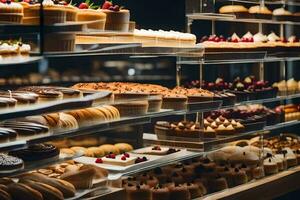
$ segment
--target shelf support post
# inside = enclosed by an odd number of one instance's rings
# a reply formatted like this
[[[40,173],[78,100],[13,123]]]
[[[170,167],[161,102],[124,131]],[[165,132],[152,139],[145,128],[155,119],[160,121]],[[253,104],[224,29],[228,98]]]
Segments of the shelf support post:
[[[265,63],[261,62],[259,64],[259,79],[260,81],[264,81],[264,64]]]
[[[176,61],[176,86],[180,86],[181,84],[181,62],[180,64],[181,59],[180,56],[177,56]]]

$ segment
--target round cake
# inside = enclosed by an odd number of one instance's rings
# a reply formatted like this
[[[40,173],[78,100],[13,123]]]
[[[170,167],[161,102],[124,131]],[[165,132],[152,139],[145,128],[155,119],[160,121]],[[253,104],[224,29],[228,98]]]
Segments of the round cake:
[[[4,154],[0,154],[0,171],[12,170],[19,169],[23,168],[23,164],[24,166],[23,160],[15,157]]]
[[[9,0],[5,0],[0,2],[0,21],[3,22],[9,22],[18,23],[22,23],[23,15],[23,8],[20,4],[13,2]]]

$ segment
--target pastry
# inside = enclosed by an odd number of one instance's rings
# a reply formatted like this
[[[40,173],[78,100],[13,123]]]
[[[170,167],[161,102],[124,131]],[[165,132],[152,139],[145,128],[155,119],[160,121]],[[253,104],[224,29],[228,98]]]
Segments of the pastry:
[[[135,116],[144,115],[147,113],[149,105],[148,101],[132,101],[134,102],[122,103],[114,104],[114,108],[115,107],[119,110],[120,114],[122,117],[126,117]]]
[[[106,145],[102,145],[98,147],[103,150],[106,156],[107,155],[111,153],[115,154],[119,154],[120,153],[119,149],[115,146],[110,144],[104,144]]]
[[[24,181],[29,180],[38,182],[46,184],[51,186],[57,189],[63,193],[64,198],[67,198],[75,196],[75,191],[76,193],[75,187],[70,183],[66,181],[54,178],[50,178],[44,175],[37,173],[27,173],[29,174],[25,174],[21,175],[20,180]]]
[[[268,159],[265,159],[263,165],[264,163],[264,171],[266,175],[269,175],[278,173],[279,169],[278,171],[278,166],[276,162],[270,158],[266,158]]]
[[[191,199],[191,195],[187,187],[188,186],[182,185],[174,185],[176,186],[169,187],[170,193],[170,199],[175,200],[189,200]]]
[[[210,192],[216,192],[221,191],[228,188],[227,180],[223,177],[219,176],[215,176],[217,177],[210,179],[208,185],[209,183]]]
[[[99,147],[90,147],[86,149],[90,151],[91,151],[94,157],[99,157],[97,158],[105,156],[105,152]]]
[[[54,146],[50,144],[35,144],[31,145],[26,149],[10,151],[9,154],[10,155],[18,157],[24,160],[25,162],[38,161],[47,159],[48,160],[53,160],[58,159],[59,154],[59,150]]]
[[[228,5],[224,6],[219,9],[219,13],[224,14],[232,14],[236,15],[237,18],[248,18],[249,16],[248,9],[241,5]]]
[[[151,190],[152,200],[169,200],[170,194],[170,192],[168,188],[167,187],[163,187],[160,185],[158,185],[154,187]]]
[[[64,198],[62,193],[57,189],[51,186],[46,184],[33,181],[27,180],[23,181],[25,182],[21,182],[24,184],[41,193],[44,199],[61,200],[65,199]]]
[[[272,17],[272,11],[270,11],[266,6],[256,5],[258,6],[253,6],[249,8],[249,13],[255,17],[255,18],[260,19],[271,19]]]
[[[23,7],[19,4],[15,2],[12,2],[8,0],[6,0],[0,2],[0,20],[1,22],[18,23],[22,23],[23,15]]]
[[[201,190],[197,184],[190,183],[187,183],[183,185],[186,186],[190,194],[192,200],[193,199],[200,197],[204,195],[202,190]]]
[[[78,171],[72,171],[62,174],[61,179],[67,181],[73,185],[77,189],[87,189],[91,188],[93,184],[92,182],[94,177],[96,173],[96,170],[92,167],[87,167],[83,169],[79,169]]]
[[[14,170],[23,168],[24,162],[23,164],[23,160],[20,159],[15,157],[4,154],[0,154],[0,171]]]
[[[5,200],[11,200],[12,198],[10,194],[9,195],[8,190],[6,186],[6,190],[0,189],[0,199]]]
[[[121,153],[122,155],[122,153],[129,152],[133,150],[133,148],[130,144],[124,143],[118,143],[114,145],[114,146],[118,148],[120,154]]]
[[[232,173],[233,173],[232,179],[233,177],[233,182],[235,186],[243,184],[248,182],[247,174],[243,171],[242,171],[237,168],[235,168]]]
[[[149,186],[144,184],[132,186],[130,186],[126,188],[127,198],[129,200],[147,200],[151,199],[151,191]]]
[[[104,30],[107,18],[106,14],[100,10],[95,10],[89,7],[91,6],[86,3],[81,3],[79,6],[79,10],[77,14],[77,21],[80,21],[89,22],[87,26],[88,26],[89,29]]]
[[[293,17],[292,13],[287,10],[286,11],[283,7],[281,8],[280,8],[273,10],[273,17],[275,20],[282,21],[293,21]]]
[[[117,31],[128,32],[129,30],[130,13],[129,10],[123,8],[117,5],[113,5],[110,1],[105,1],[100,10],[106,14],[105,30],[113,31]]]
[[[38,191],[29,187],[28,186],[21,183],[15,183],[8,185],[8,193],[11,195],[12,199],[24,199],[24,197],[25,197],[32,200],[43,200],[43,198],[42,194]]]

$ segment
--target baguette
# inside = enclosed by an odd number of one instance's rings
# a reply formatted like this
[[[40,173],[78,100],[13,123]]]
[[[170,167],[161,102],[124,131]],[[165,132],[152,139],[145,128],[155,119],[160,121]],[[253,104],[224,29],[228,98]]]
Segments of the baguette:
[[[0,184],[0,190],[4,190],[4,191],[8,192],[8,187],[6,185]]]
[[[9,185],[8,186],[8,191],[11,196],[13,200],[22,200],[26,199],[35,200],[43,200],[43,197],[41,193],[36,190],[32,189],[32,188],[21,183],[13,183]]]
[[[44,200],[63,200],[64,198],[62,192],[55,188],[51,186],[46,184],[33,181],[23,179],[22,182],[23,183],[28,186],[40,192],[43,196]]]
[[[20,176],[20,180],[24,181],[25,180],[29,180],[37,182],[40,182],[51,186],[57,189],[63,193],[64,198],[74,197],[76,192],[75,188],[72,184],[62,180],[54,178],[50,178],[44,175],[37,173],[29,173]]]
[[[79,171],[71,171],[64,174],[62,174],[61,179],[67,181],[71,183],[75,186],[76,189],[86,189],[91,188],[93,184],[92,183],[94,177],[96,173],[96,171],[94,168],[90,167],[84,169],[80,169]]]
[[[12,199],[11,196],[7,191],[0,189],[0,200],[11,200]]]

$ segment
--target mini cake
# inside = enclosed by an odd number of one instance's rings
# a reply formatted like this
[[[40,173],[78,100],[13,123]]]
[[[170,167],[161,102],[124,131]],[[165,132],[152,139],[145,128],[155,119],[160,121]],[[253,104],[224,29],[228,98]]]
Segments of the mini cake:
[[[51,25],[57,23],[65,23],[66,21],[66,10],[65,10],[63,5],[58,4],[58,3],[59,2],[55,2],[55,3],[51,0],[43,0],[43,4],[44,20],[44,24],[47,25]],[[33,10],[38,10],[41,8],[39,7],[34,7]],[[57,41],[58,40],[54,41],[57,42]]]
[[[149,105],[148,101],[134,101],[132,102],[122,103],[114,104],[114,108],[115,106],[119,111],[121,116],[124,117],[135,116],[144,115],[147,113]]]
[[[186,168],[183,167],[181,171],[179,171],[179,174],[183,177],[184,181],[188,183],[192,182],[192,181],[194,178],[194,172],[186,169]]]
[[[224,6],[219,9],[219,13],[224,14],[232,14],[236,15],[237,18],[248,18],[249,16],[248,9],[245,7],[241,5],[227,5],[225,6]]]
[[[164,184],[166,181],[168,177],[168,175],[164,173],[162,169],[159,167],[158,167],[154,169],[152,174],[158,179],[161,184]]]
[[[150,186],[152,188],[158,185],[159,182],[157,178],[153,176],[150,175],[148,181],[147,179],[146,184]]]
[[[113,5],[110,1],[105,1],[103,5],[102,6],[101,11],[105,13],[106,15],[105,30],[113,31],[117,31],[128,32],[129,30],[130,13],[129,10],[125,9],[117,5]]]
[[[18,23],[22,23],[23,15],[23,8],[20,4],[13,2],[12,2],[9,0],[5,0],[0,2],[0,21],[3,22]]]
[[[162,109],[167,109],[182,110],[186,110],[187,108],[187,102],[188,98],[184,95],[176,94],[172,94],[170,93],[163,96]]]
[[[248,182],[248,178],[246,172],[238,169],[239,168],[235,168],[233,172],[232,172],[233,174],[232,179],[233,177],[233,181],[235,186],[243,184]]]
[[[173,172],[175,173],[172,173],[171,177],[172,181],[176,184],[183,184],[185,182],[183,177],[177,172]]]
[[[170,192],[170,199],[175,200],[190,200],[191,198],[191,196],[189,191],[187,187],[188,186],[180,185],[176,185],[174,186],[169,188]]]
[[[210,180],[209,181],[210,188],[210,192],[216,192],[221,191],[228,188],[227,180],[223,177],[219,176],[216,176],[216,177]]]
[[[264,167],[263,167],[259,165],[255,166],[257,167],[252,168],[252,175],[254,179],[259,179],[264,177],[265,175],[264,171]]]
[[[266,175],[269,175],[278,173],[279,169],[278,171],[278,166],[276,162],[270,158],[268,158],[264,160],[264,170]]]
[[[286,10],[283,8],[279,8],[274,10],[273,11],[273,17],[275,20],[282,21],[293,21],[293,17],[292,13],[287,10]]]
[[[253,14],[255,18],[260,19],[272,19],[272,11],[270,11],[266,6],[262,6],[258,5],[257,6],[253,6],[249,8],[249,12],[252,16]]]
[[[197,184],[190,183],[187,183],[183,185],[186,186],[190,194],[192,200],[193,199],[200,197],[204,195],[202,190],[201,190]]]
[[[150,199],[155,200],[169,200],[170,194],[170,192],[168,188],[167,187],[163,187],[160,185],[158,185],[151,189],[152,198]]]
[[[151,191],[149,186],[144,184],[140,184],[142,185],[131,186],[130,188],[130,186],[126,188],[127,198],[129,200],[147,200],[151,199]]]
[[[106,21],[106,14],[104,13],[100,10],[95,10],[89,7],[92,7],[86,3],[81,3],[79,6],[79,10],[77,13],[77,21],[81,21],[88,22],[87,26],[91,29],[102,30],[104,30]]]

